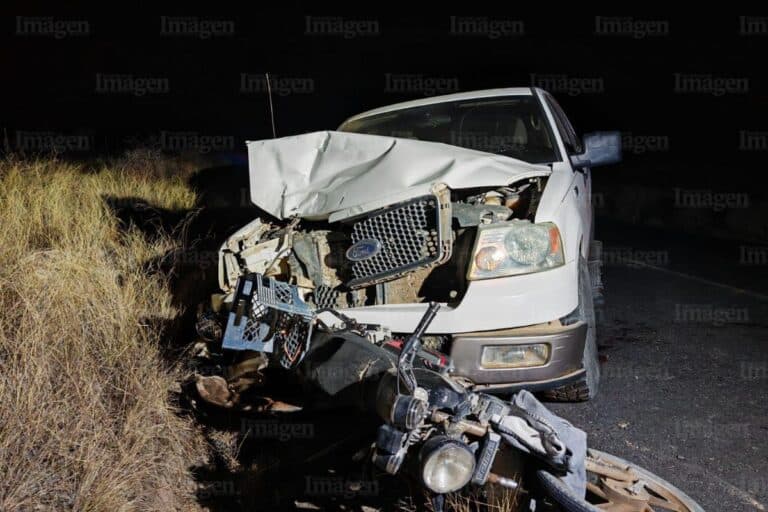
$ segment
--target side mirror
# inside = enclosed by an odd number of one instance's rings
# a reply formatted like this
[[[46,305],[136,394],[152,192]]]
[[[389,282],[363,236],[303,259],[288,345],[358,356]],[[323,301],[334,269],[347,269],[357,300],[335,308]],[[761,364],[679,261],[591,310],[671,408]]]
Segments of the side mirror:
[[[621,161],[621,132],[613,131],[611,132],[598,132],[586,134],[583,139],[584,151],[580,154],[571,156],[571,163],[575,168],[586,167],[592,167],[616,163]]]

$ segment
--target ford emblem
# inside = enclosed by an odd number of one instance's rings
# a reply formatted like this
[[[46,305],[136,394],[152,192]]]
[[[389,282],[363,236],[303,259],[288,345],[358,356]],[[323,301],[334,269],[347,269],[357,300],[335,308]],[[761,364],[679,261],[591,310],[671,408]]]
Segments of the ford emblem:
[[[372,239],[364,239],[357,242],[346,251],[346,256],[348,260],[355,262],[363,261],[373,257],[381,251],[381,244],[378,240]]]

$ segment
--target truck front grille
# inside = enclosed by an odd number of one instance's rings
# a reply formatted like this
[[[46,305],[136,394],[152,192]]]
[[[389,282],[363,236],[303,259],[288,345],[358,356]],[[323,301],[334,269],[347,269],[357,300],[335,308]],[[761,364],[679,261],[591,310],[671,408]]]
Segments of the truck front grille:
[[[450,223],[446,227],[444,210],[450,207],[450,203],[442,204],[438,196],[429,194],[395,205],[374,213],[366,218],[354,223],[351,237],[352,247],[359,243],[369,241],[378,242],[378,251],[364,259],[353,261],[351,265],[353,278],[347,284],[351,289],[396,278],[413,269],[433,266],[444,262],[450,257],[451,247]]]

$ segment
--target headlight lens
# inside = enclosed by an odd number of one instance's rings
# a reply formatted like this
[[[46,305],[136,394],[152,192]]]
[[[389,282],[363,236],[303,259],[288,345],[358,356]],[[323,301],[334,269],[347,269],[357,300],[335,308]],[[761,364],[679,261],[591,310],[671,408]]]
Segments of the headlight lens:
[[[478,251],[475,257],[475,262],[478,268],[484,271],[493,271],[503,264],[507,257],[507,255],[502,248],[495,246],[490,246],[482,248]]]
[[[482,279],[537,272],[564,265],[564,257],[559,229],[552,223],[548,222],[535,224],[521,219],[508,222],[479,226],[476,244],[468,275],[469,280]]]
[[[421,470],[422,480],[425,486],[435,493],[442,494],[456,491],[468,484],[474,472],[475,466],[475,457],[469,447],[459,441],[443,436],[435,436],[424,444],[420,452]]]

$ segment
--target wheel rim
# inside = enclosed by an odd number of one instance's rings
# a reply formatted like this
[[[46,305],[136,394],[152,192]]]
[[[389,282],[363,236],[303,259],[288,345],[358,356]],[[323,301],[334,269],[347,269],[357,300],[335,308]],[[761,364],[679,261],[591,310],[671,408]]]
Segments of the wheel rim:
[[[587,485],[588,497],[598,509],[614,512],[704,512],[702,508],[687,495],[665,480],[621,458],[596,450],[589,449],[587,460],[588,485]]]

